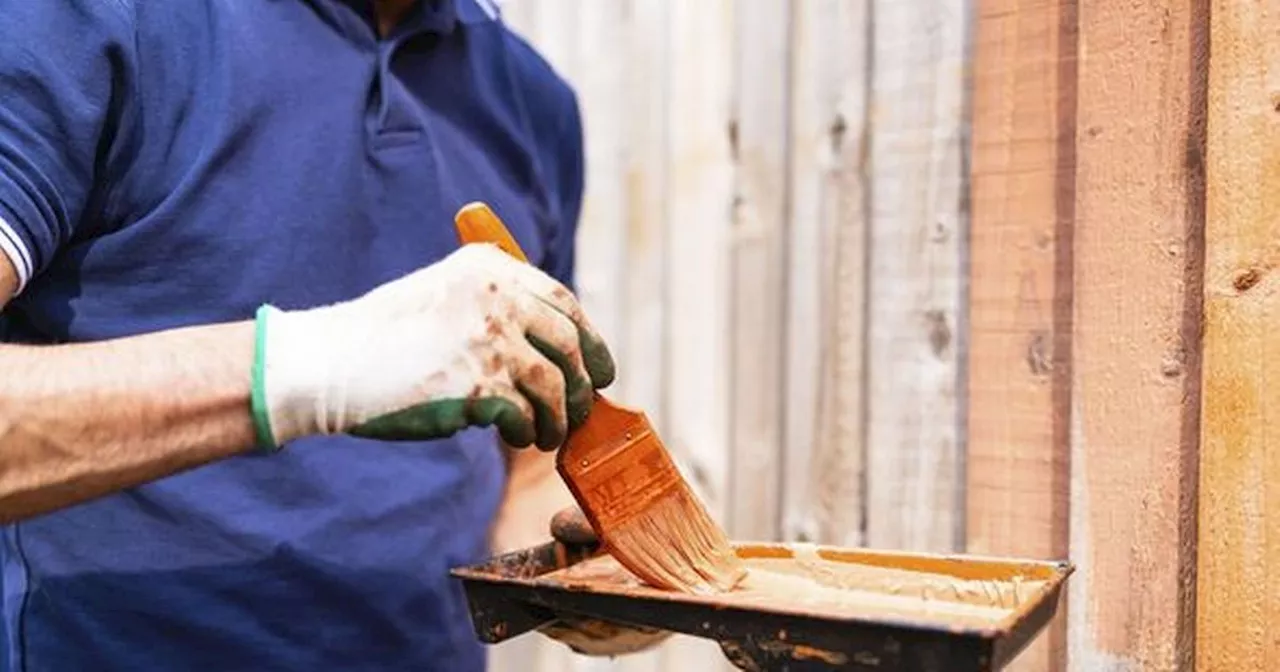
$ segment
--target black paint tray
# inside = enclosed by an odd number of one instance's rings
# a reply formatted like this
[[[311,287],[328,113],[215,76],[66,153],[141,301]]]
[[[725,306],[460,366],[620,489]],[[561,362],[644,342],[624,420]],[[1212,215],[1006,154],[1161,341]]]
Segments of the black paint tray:
[[[572,566],[578,571],[613,559],[552,543],[495,557],[483,564],[453,570],[452,574],[463,582],[478,639],[495,644],[551,623],[558,612],[662,629],[717,641],[728,659],[740,669],[765,671],[852,670],[871,672],[992,672],[1002,669],[1038,635],[1056,612],[1064,584],[1074,568],[1068,563],[960,555],[953,556],[792,544],[733,544],[739,555],[749,562],[818,557],[825,563],[850,563],[878,572],[899,570],[960,585],[1009,585],[1015,588],[1003,616],[981,623],[909,614],[877,613],[846,614],[805,605],[743,604],[715,596],[686,595],[641,586],[567,580],[554,574]],[[1030,586],[1019,596],[1016,586]]]

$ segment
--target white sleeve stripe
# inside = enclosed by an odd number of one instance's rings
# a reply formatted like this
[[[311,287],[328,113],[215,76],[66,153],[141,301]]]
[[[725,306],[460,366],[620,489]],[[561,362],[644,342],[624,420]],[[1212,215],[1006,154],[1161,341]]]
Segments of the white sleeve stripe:
[[[4,218],[0,216],[0,249],[9,259],[18,274],[18,293],[22,290],[30,279],[33,272],[32,262],[30,254],[22,240],[11,226]]]

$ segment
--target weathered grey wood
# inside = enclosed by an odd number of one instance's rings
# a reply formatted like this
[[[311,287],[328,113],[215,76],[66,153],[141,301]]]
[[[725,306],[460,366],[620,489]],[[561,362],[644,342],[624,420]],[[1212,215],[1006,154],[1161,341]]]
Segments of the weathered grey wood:
[[[579,288],[583,301],[618,353],[621,366],[615,396],[648,412],[700,496],[737,537],[800,537],[842,544],[869,542],[882,546],[956,548],[960,521],[958,399],[963,229],[961,156],[964,31],[969,3],[940,0],[857,2],[826,0],[679,2],[672,0],[505,0],[504,12],[575,86],[582,102],[588,137],[588,193],[579,243]],[[609,661],[575,657],[558,646],[530,636],[495,649],[492,669],[502,672],[581,672],[728,669],[717,646],[691,638],[676,638],[656,652]]]
[[[586,139],[585,160],[589,171],[579,223],[576,258],[578,294],[595,325],[623,357],[632,340],[627,327],[631,309],[626,300],[626,280],[629,275],[627,172],[626,159],[632,124],[628,97],[637,82],[625,78],[627,58],[598,58],[626,41],[626,9],[623,0],[598,0],[588,3],[554,0],[551,11],[560,19],[568,18],[569,33],[557,37],[573,45],[572,58],[566,72],[576,89]],[[619,387],[625,385],[627,377],[643,370],[633,365],[619,368]]]
[[[723,523],[727,512],[727,476],[730,462],[728,373],[731,360],[729,336],[730,214],[734,176],[728,129],[731,110],[733,15],[734,2],[720,0],[712,2],[672,2],[669,131],[668,201],[670,233],[666,245],[669,317],[667,334],[670,366],[667,384],[667,423],[663,437],[669,448],[686,464],[706,499],[709,510]]]
[[[867,541],[871,546],[913,549],[954,550],[961,547],[964,504],[962,486],[962,433],[959,429],[960,359],[964,329],[962,309],[962,243],[965,239],[965,64],[969,2],[965,0],[877,0],[872,3],[872,89],[870,113],[871,233],[867,490],[868,502]]]
[[[668,127],[666,274],[668,310],[667,341],[669,369],[666,384],[666,420],[662,435],[713,514],[723,525],[728,514],[728,475],[731,462],[729,372],[731,361],[730,324],[730,220],[734,172],[728,130],[732,100],[735,12],[742,9],[732,0],[710,0],[702,2],[669,2]],[[726,669],[723,655],[715,644],[694,638],[679,638],[671,643],[664,656],[665,669]]]
[[[728,132],[735,173],[731,215],[730,302],[731,355],[728,372],[731,401],[728,444],[732,450],[727,528],[737,539],[774,540],[780,538],[782,451],[785,275],[788,180],[788,103],[789,0],[753,0],[737,6],[734,47],[734,103]]]
[[[616,237],[625,250],[619,282],[625,314],[620,335],[618,400],[644,410],[661,435],[667,424],[665,408],[667,370],[665,245],[669,231],[666,199],[669,50],[669,11],[667,2],[628,0],[620,3],[622,31],[611,45],[598,43],[592,53],[602,54],[619,53],[617,77],[626,85],[616,92],[616,110],[626,121],[613,127],[620,135],[623,163],[622,175],[623,231]],[[664,669],[667,652],[674,644],[668,643],[658,649],[609,661],[593,661],[593,669],[621,672],[657,672]]]
[[[862,543],[863,513],[865,343],[867,238],[866,108],[869,79],[867,69],[868,29],[867,3],[838,0],[794,0],[792,11],[790,212],[787,261],[785,419],[783,523],[786,538],[849,545]]]

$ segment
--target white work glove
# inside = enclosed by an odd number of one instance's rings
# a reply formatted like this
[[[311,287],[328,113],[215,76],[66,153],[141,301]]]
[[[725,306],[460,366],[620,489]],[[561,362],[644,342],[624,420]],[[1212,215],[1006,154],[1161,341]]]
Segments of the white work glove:
[[[298,311],[283,311],[267,304],[258,310],[256,355],[253,371],[253,410],[259,441],[267,449],[275,449],[289,440],[308,435],[342,433],[388,440],[441,439],[469,426],[496,426],[504,442],[516,447],[558,448],[589,411],[595,389],[611,384],[615,367],[609,350],[568,289],[536,267],[516,260],[489,243],[464,245],[440,261],[339,304]]]

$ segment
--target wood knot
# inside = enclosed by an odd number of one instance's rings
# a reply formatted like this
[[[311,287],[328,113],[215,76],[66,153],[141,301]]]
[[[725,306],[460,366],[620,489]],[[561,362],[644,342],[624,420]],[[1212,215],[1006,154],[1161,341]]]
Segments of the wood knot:
[[[1034,376],[1043,377],[1050,375],[1053,369],[1051,342],[1048,332],[1041,330],[1036,330],[1031,335],[1026,354],[1026,362],[1029,370]]]
[[[935,357],[943,358],[951,344],[953,336],[945,315],[943,311],[935,309],[925,313],[930,347]]]
[[[830,138],[832,149],[838,153],[843,144],[846,132],[848,128],[846,120],[842,114],[837,113],[828,128],[828,134]]]
[[[1255,286],[1261,279],[1261,272],[1255,268],[1250,268],[1245,270],[1238,272],[1233,279],[1232,283],[1234,288],[1239,292],[1244,292]]]

